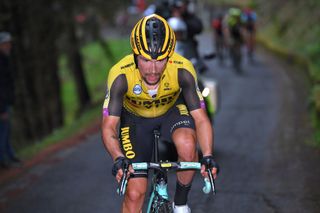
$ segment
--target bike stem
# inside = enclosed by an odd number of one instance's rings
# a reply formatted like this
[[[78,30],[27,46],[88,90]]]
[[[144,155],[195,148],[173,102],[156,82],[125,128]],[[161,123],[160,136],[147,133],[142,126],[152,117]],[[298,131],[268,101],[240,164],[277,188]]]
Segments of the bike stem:
[[[159,154],[158,147],[160,135],[160,132],[158,130],[154,130],[154,138],[155,136],[154,140],[155,138],[154,142],[153,153],[154,162],[159,162]]]

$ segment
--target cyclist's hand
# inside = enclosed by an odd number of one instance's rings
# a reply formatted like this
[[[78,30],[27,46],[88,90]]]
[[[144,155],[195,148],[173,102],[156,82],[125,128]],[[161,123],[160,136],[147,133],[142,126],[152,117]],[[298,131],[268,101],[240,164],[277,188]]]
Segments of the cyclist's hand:
[[[202,165],[201,172],[202,176],[206,177],[208,176],[207,171],[209,168],[211,172],[215,180],[219,171],[219,167],[217,163],[214,161],[213,156],[209,155],[211,156],[205,156],[200,160],[202,161],[200,161]]]
[[[131,176],[130,175],[130,173],[134,173],[134,171],[131,165],[131,161],[126,158],[121,156],[121,157],[116,158],[115,162],[114,162],[112,170],[112,174],[116,177],[117,182],[119,183],[123,175],[125,170],[127,171],[127,177]]]

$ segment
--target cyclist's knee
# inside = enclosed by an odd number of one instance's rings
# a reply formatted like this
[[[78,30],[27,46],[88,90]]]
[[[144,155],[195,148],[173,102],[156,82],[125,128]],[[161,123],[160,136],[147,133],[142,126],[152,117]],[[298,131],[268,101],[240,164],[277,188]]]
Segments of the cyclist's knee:
[[[126,201],[132,203],[138,203],[142,201],[143,201],[145,193],[145,191],[136,190],[130,189],[132,190],[127,190],[126,195]]]
[[[182,161],[195,161],[197,156],[196,151],[196,142],[194,137],[190,136],[183,136],[179,138],[176,138],[175,142],[174,142],[176,147],[179,158]]]
[[[147,179],[145,178],[131,178],[129,182],[127,188],[127,190],[125,196],[125,201],[131,203],[143,203],[144,197],[147,190]]]

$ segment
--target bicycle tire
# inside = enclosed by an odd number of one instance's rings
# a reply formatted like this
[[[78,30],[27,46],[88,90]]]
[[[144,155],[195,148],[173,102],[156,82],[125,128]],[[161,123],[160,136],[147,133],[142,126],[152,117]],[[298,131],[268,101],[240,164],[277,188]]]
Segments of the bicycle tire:
[[[173,213],[173,207],[172,202],[168,200],[163,198],[158,194],[156,194],[151,205],[151,211],[149,212],[156,213]]]

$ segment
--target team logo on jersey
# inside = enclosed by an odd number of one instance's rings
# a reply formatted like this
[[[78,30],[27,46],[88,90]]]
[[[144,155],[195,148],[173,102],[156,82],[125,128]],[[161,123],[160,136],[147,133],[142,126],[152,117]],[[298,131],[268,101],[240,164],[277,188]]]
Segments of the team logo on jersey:
[[[177,64],[183,64],[183,62],[181,61],[175,61],[172,63]]]
[[[142,89],[141,85],[137,84],[136,84],[133,89],[133,93],[137,95],[140,95],[142,93]]]
[[[164,89],[165,91],[172,90],[172,88],[170,86],[168,82],[167,82],[165,83],[164,84],[165,88]]]

